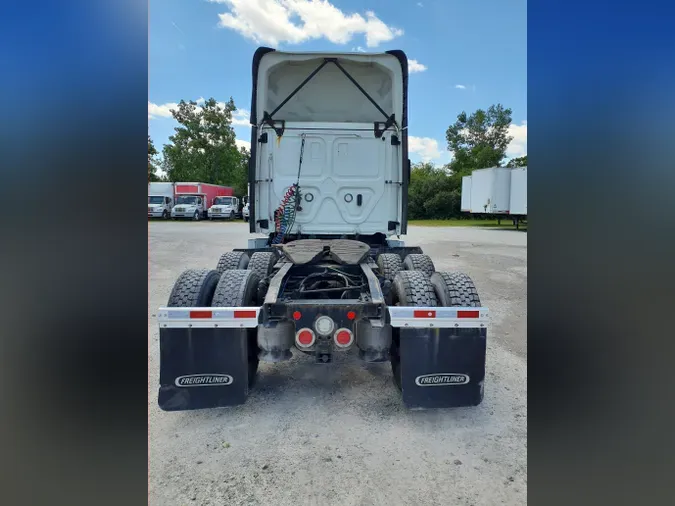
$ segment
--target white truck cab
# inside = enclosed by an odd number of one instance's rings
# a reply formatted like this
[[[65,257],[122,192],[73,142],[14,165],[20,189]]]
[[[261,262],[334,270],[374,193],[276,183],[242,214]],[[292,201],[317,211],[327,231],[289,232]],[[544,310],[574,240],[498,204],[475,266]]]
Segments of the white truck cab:
[[[229,196],[220,196],[213,199],[212,205],[208,210],[208,220],[219,219],[227,219],[234,220],[239,213],[239,200],[237,197]]]
[[[192,219],[196,221],[200,220],[204,213],[204,209],[205,195],[180,195],[176,197],[176,202],[171,212],[171,218],[183,218]]]
[[[148,195],[148,217],[169,219],[173,205],[173,201],[172,197],[157,195]]]
[[[150,182],[148,185],[148,218],[162,218],[167,219],[170,217],[172,208],[174,204],[174,184],[166,182]]]

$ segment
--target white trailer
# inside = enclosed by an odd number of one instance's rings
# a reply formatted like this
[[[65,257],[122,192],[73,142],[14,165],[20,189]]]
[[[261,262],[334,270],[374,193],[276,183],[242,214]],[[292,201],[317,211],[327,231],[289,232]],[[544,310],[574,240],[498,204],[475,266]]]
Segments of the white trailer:
[[[463,176],[462,180],[461,199],[461,212],[471,212],[471,195],[472,175]]]
[[[509,213],[514,216],[527,216],[527,167],[520,167],[512,169],[511,177],[510,200]]]
[[[150,182],[148,185],[148,218],[153,217],[160,217],[166,219],[170,218],[175,199],[175,188],[174,183],[168,182]]]
[[[470,199],[471,213],[476,214],[509,214],[511,177],[511,168],[494,167],[489,168],[474,170],[471,176],[471,186]]]

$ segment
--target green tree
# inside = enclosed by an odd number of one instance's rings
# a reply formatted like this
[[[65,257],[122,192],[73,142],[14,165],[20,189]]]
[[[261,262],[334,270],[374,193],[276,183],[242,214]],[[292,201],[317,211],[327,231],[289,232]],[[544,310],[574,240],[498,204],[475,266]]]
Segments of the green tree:
[[[157,169],[156,158],[155,158],[158,153],[150,136],[148,134],[148,182],[152,182],[161,180],[156,173]]]
[[[524,155],[526,156],[511,159],[506,165],[506,167],[512,168],[519,167],[526,167],[527,165],[527,155]]]
[[[412,166],[409,190],[408,212],[410,219],[440,219],[455,218],[460,216],[460,207],[461,177],[451,174],[444,168],[438,168],[430,163],[419,163]]]
[[[464,175],[475,169],[499,166],[505,155],[506,150],[513,137],[508,135],[508,130],[512,120],[512,110],[504,108],[501,104],[489,106],[487,111],[479,109],[469,116],[463,111],[457,117],[457,121],[446,130],[446,137],[449,149],[455,155],[448,167],[453,173]]]
[[[174,118],[180,125],[174,129],[176,133],[169,138],[170,143],[163,147],[163,166],[170,181],[195,181],[232,186],[238,196],[246,192],[248,153],[245,149],[239,150],[235,144],[236,136],[231,125],[233,112],[237,110],[232,98],[226,103],[221,105],[212,97],[200,106],[194,101],[181,101],[176,109],[171,111]]]

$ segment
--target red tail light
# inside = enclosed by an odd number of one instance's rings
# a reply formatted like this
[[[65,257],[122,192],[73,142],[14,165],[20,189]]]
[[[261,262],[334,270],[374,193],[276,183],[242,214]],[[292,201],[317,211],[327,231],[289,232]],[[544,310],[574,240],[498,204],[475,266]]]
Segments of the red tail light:
[[[436,318],[436,311],[434,310],[414,310],[413,314],[414,318]]]
[[[235,310],[234,313],[234,318],[256,318],[258,313],[254,310]]]
[[[309,347],[313,345],[315,341],[315,334],[310,328],[304,328],[297,331],[295,340],[298,347],[305,348]]]
[[[457,318],[479,318],[479,311],[475,310],[461,310],[457,311]]]
[[[189,316],[192,319],[201,318],[205,318],[209,319],[212,318],[212,311],[206,310],[196,310],[194,311],[190,311]]]
[[[354,339],[353,333],[349,329],[341,328],[336,331],[334,335],[334,340],[337,347],[344,348],[349,347],[352,343]]]

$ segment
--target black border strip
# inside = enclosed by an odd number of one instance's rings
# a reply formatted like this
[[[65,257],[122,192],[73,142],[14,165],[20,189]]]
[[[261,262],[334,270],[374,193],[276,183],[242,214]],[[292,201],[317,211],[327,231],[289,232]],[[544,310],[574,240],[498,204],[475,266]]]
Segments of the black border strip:
[[[275,51],[275,49],[267,47],[259,47],[254,53],[252,65],[252,91],[250,115],[251,133],[251,144],[248,179],[249,183],[249,229],[250,233],[256,233],[255,208],[256,185],[255,184],[255,162],[257,155],[258,133],[257,122],[257,81],[260,63],[263,56],[268,53]]]
[[[408,214],[408,193],[410,174],[410,163],[408,149],[408,65],[407,56],[403,50],[391,50],[385,52],[395,57],[400,61],[402,72],[403,108],[401,123],[401,132],[402,184],[401,188],[402,194],[402,211],[400,229],[401,234],[407,234]]]

